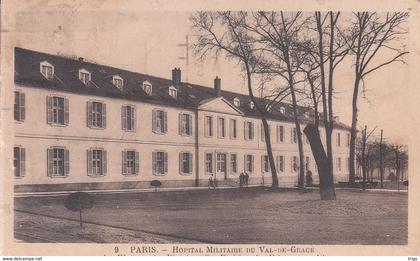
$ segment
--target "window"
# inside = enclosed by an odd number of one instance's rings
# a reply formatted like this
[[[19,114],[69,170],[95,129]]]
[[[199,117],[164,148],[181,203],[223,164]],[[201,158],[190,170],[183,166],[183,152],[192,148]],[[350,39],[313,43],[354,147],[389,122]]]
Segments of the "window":
[[[25,94],[21,92],[15,91],[14,107],[14,120],[17,121],[23,122],[25,119]]]
[[[156,109],[154,111],[153,109],[152,122],[153,120],[152,124],[153,132],[158,134],[162,134],[167,133],[167,112],[162,110]]]
[[[284,126],[279,125],[278,127],[277,125],[277,143],[281,143],[284,142]]]
[[[210,174],[213,173],[213,154],[211,153],[206,153],[205,156],[205,168],[206,168],[205,170],[206,174]]]
[[[277,165],[278,163],[277,167],[279,171],[284,172],[284,168],[285,160],[284,156],[280,155],[278,156],[277,157]]]
[[[192,161],[193,163],[192,153],[186,152],[181,152],[179,155],[179,163],[180,173],[184,175],[187,175],[192,173]]]
[[[13,152],[14,159],[13,164],[14,162],[14,176],[17,177],[24,177],[25,175],[25,149],[20,147],[14,147],[14,154]]]
[[[183,136],[191,136],[192,134],[192,115],[185,113],[180,113],[179,116],[179,134]]]
[[[168,92],[171,97],[175,99],[177,98],[177,89],[175,87],[171,86],[170,88],[169,86]]]
[[[291,169],[293,172],[297,172],[298,171],[298,167],[297,156],[292,156],[291,161],[292,161],[291,164],[291,166],[292,164]]]
[[[142,84],[142,89],[146,94],[150,96],[151,94],[152,96],[152,84],[148,81],[144,81]]]
[[[237,154],[231,154],[230,157],[230,169],[232,174],[238,173],[237,172]]]
[[[86,71],[88,70],[82,69],[80,70],[79,71],[79,80],[85,84],[86,86],[91,80],[91,76],[90,72]]]
[[[254,156],[252,155],[244,155],[245,159],[245,164],[244,162],[245,167],[245,171],[249,172],[253,172],[254,168]]]
[[[310,169],[310,157],[306,156],[305,159],[305,167],[306,171],[310,171],[311,167]]]
[[[350,158],[347,158],[346,163],[346,170],[349,171],[350,169]]]
[[[219,173],[226,173],[227,163],[227,154],[225,153],[217,153],[216,164],[216,171]]]
[[[66,149],[62,147],[52,147],[48,149],[47,150],[48,172],[48,176],[51,177],[63,177],[68,176],[69,172],[69,151]]]
[[[122,160],[123,164],[122,165],[122,174],[125,175],[138,175],[139,171],[139,154],[137,151],[133,150],[126,150],[122,151]]]
[[[47,79],[50,80],[54,78],[54,67],[49,63],[45,61],[40,63],[40,71],[43,76]]]
[[[153,170],[153,174],[156,175],[166,175],[168,172],[168,153],[163,151],[156,151],[152,153]]]
[[[285,107],[280,107],[280,113],[284,115],[286,111]]]
[[[291,130],[291,143],[297,143],[297,132],[295,127],[292,127]]]
[[[205,116],[205,136],[208,137],[212,137],[213,135],[212,116]]]
[[[52,96],[47,96],[47,121],[49,124],[68,125],[69,123],[69,104],[68,99],[62,97]]]
[[[225,119],[225,118],[218,117],[218,138],[225,138],[226,134]]]
[[[233,119],[230,119],[230,138],[232,139],[236,139],[237,137],[237,120]]]
[[[247,121],[245,122],[244,123],[244,136],[245,140],[253,140],[254,138],[254,126],[253,122]]]
[[[101,102],[92,101],[88,101],[87,104],[87,110],[88,116],[87,114],[88,123],[88,127],[99,128],[106,128],[106,104]]]
[[[337,133],[337,137],[336,144],[338,147],[341,146],[341,134],[339,133]]]
[[[254,109],[255,107],[254,101],[253,103],[252,100],[249,104],[250,109]]]
[[[113,76],[112,82],[113,80],[113,85],[119,89],[122,89],[123,87],[123,79],[119,76]]]
[[[268,155],[262,155],[262,160],[261,158],[262,167],[261,165],[262,172],[269,172],[269,162]]]
[[[239,99],[235,97],[233,100],[234,105],[237,107],[241,106],[240,105],[240,100]]]
[[[261,141],[265,141],[265,133],[263,124],[261,124]],[[268,125],[268,129],[269,135],[271,134],[271,130],[270,125]]]
[[[341,157],[338,157],[337,160],[336,164],[337,168],[337,171],[341,171],[342,170],[341,161]]]
[[[91,176],[102,176],[106,174],[107,170],[107,153],[104,149],[100,148],[92,148],[87,151],[88,163],[88,175]]]
[[[346,137],[347,135],[347,141],[346,146],[349,147],[350,146],[350,142],[351,138],[350,133],[347,133]]]
[[[121,108],[121,125],[123,130],[128,131],[135,131],[135,119],[136,111],[134,106],[130,105],[123,105]]]

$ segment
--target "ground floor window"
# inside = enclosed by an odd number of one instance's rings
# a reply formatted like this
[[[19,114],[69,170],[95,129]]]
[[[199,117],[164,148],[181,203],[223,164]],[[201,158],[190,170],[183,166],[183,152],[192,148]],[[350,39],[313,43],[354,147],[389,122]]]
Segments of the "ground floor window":
[[[180,173],[183,174],[191,174],[192,172],[192,153],[186,152],[181,152],[179,156]]]
[[[213,173],[213,154],[211,153],[206,153],[205,156],[205,167],[206,173]]]
[[[153,157],[152,162],[153,160],[153,173],[156,175],[166,175],[168,171],[168,153],[163,151],[154,151],[152,157]]]
[[[306,171],[310,171],[310,158],[307,156],[306,155],[305,162],[305,167]]]
[[[47,149],[48,171],[48,176],[53,177],[63,177],[68,175],[69,173],[69,151],[66,149],[62,147],[52,147],[48,149]]]
[[[262,171],[265,172],[269,172],[269,162],[268,155],[263,155],[262,158]]]
[[[297,172],[298,170],[298,163],[297,156],[292,156],[291,161],[292,161],[291,164],[292,165],[291,168],[293,172]]]
[[[337,160],[336,164],[337,168],[337,171],[341,171],[342,170],[341,161],[341,157],[338,157]]]
[[[284,156],[280,155],[278,156],[277,157],[278,167],[279,171],[284,172],[284,168],[285,160]]]
[[[252,155],[246,155],[244,156],[245,160],[245,171],[248,172],[253,172],[254,168],[254,156]]]
[[[25,149],[20,147],[14,147],[14,176],[17,177],[24,177],[25,173]]]
[[[226,159],[227,157],[225,153],[217,153],[217,172],[220,173],[226,173]]]
[[[137,175],[139,172],[139,154],[137,151],[133,150],[124,150],[122,153],[123,160],[123,164],[122,168],[123,172],[123,175]]]
[[[230,168],[232,173],[237,173],[237,154],[231,154],[230,157]]]
[[[93,148],[88,150],[88,175],[95,176],[101,176],[106,174],[107,170],[107,154],[105,150],[101,148]]]

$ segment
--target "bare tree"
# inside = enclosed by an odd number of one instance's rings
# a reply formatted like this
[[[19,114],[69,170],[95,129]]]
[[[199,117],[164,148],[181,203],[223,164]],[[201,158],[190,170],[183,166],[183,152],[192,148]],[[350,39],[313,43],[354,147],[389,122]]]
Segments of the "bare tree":
[[[247,82],[247,87],[249,96],[260,116],[263,125],[267,154],[272,176],[272,188],[278,188],[278,179],[271,143],[269,126],[267,120],[267,114],[273,102],[281,100],[287,95],[287,91],[277,91],[273,96],[273,92],[269,94],[269,99],[260,99],[253,94],[256,87],[254,83],[257,70],[257,66],[262,58],[262,51],[257,45],[255,38],[246,29],[248,13],[244,12],[198,12],[190,17],[193,29],[197,31],[198,37],[197,41],[193,46],[195,53],[203,57],[210,53],[214,54],[217,56],[223,55],[228,59],[233,60],[239,63],[245,75]],[[259,88],[264,88],[260,85]]]
[[[381,68],[395,62],[402,61],[402,57],[409,52],[404,51],[404,46],[401,42],[402,38],[407,32],[404,28],[405,24],[408,19],[408,13],[404,12],[387,13],[382,15],[375,12],[357,12],[353,14],[355,19],[353,22],[351,40],[349,41],[354,57],[354,63],[355,75],[352,104],[352,120],[350,144],[350,168],[349,181],[352,185],[355,180],[355,152],[356,142],[358,113],[357,104],[361,85],[363,86],[364,81],[367,76]]]

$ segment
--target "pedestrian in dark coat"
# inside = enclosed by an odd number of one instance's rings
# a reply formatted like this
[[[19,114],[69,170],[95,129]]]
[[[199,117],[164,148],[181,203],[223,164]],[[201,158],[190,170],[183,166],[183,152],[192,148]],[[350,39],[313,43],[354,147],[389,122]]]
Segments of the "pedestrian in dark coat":
[[[245,179],[244,177],[246,186],[248,186],[249,179],[249,175],[246,171],[245,174]]]
[[[240,187],[243,187],[244,182],[244,178],[245,178],[243,171],[239,176],[239,181]]]

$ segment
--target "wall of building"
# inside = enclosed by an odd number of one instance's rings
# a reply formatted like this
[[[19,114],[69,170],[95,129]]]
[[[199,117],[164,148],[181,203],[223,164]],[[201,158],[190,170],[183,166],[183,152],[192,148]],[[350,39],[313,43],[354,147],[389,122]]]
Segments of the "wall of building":
[[[254,154],[254,172],[250,174],[250,184],[271,183],[271,173],[262,173],[262,155],[266,155],[266,144],[261,138],[261,123],[259,119],[245,117],[239,114],[208,111],[198,111],[198,166],[196,166],[195,127],[191,136],[179,136],[178,113],[183,112],[190,113],[195,124],[195,112],[172,107],[101,97],[90,97],[82,95],[28,87],[18,85],[15,89],[26,94],[26,118],[24,122],[15,124],[15,144],[26,149],[26,169],[24,177],[15,179],[17,191],[67,189],[75,190],[86,189],[133,188],[149,187],[152,179],[162,180],[163,187],[182,186],[195,186],[196,168],[198,167],[199,185],[207,186],[208,176],[205,172],[205,152],[237,154],[238,173],[231,173],[228,168],[228,181],[216,177],[223,185],[238,186],[239,175],[244,169],[244,154]],[[281,186],[296,186],[298,172],[292,171],[291,157],[298,156],[297,144],[290,141],[291,129],[294,123],[269,121],[271,128],[271,138],[274,156],[281,155],[285,156],[285,171],[278,175]],[[47,149],[53,146],[66,147],[70,152],[70,174],[65,177],[47,177]],[[56,126],[47,123],[46,97],[50,95],[69,98],[69,126]],[[107,172],[105,176],[93,177],[87,175],[87,150],[92,147],[101,147],[107,151]],[[336,130],[333,136],[334,157],[341,157],[342,165],[341,171],[335,170],[335,182],[348,180],[346,161],[348,157],[348,148],[346,144],[346,130]],[[107,123],[105,129],[95,129],[87,127],[86,118],[87,101],[101,101],[107,105]],[[133,149],[139,152],[140,160],[140,173],[136,176],[122,176],[122,151],[126,149]],[[121,129],[121,105],[136,105],[136,132],[128,132]],[[152,173],[152,151],[161,150],[168,153],[168,174],[163,176],[157,176]],[[168,129],[167,134],[157,134],[152,131],[152,110],[157,108],[167,111]],[[179,155],[180,151],[193,153],[193,172],[189,175],[181,175],[179,169]],[[305,155],[310,157],[310,168],[313,173],[314,183],[318,182],[315,163],[309,146],[303,137]],[[213,116],[213,137],[204,136],[204,118],[207,114]],[[244,140],[244,120],[254,122],[254,140]],[[219,138],[217,131],[217,117],[224,117],[226,125],[226,138]],[[237,139],[230,139],[229,119],[237,119]],[[277,143],[276,134],[276,125],[284,125],[284,137],[283,143]],[[336,131],[341,133],[341,147],[336,147]],[[46,188],[44,184],[56,186]],[[325,138],[325,133],[321,136]]]

